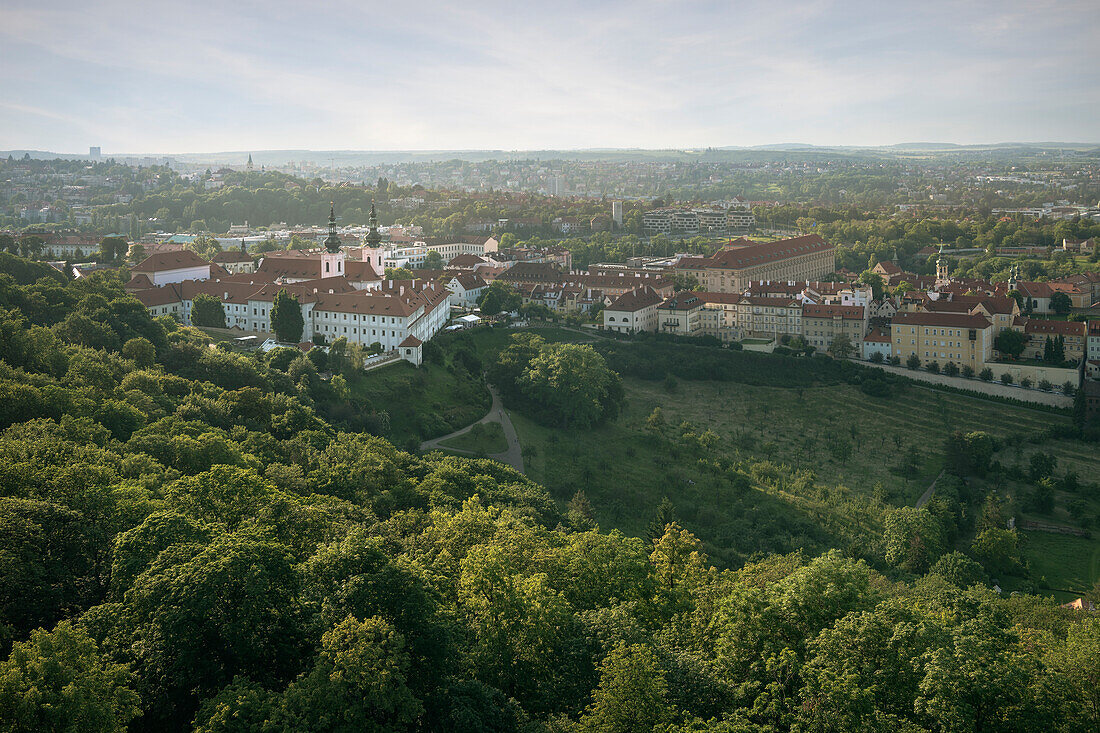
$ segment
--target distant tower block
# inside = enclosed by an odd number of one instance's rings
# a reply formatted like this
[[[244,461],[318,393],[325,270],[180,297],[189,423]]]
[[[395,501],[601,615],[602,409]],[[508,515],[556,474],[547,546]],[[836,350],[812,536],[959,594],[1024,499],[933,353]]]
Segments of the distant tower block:
[[[101,146],[90,146],[89,149],[89,157],[98,160],[101,156]]]
[[[612,218],[616,228],[622,228],[623,224],[623,201],[612,201]]]

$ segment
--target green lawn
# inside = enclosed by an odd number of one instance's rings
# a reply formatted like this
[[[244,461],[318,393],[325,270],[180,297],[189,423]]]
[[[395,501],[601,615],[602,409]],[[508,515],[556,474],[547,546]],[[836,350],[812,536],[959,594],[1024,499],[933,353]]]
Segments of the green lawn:
[[[1030,565],[1032,579],[1041,591],[1056,591],[1067,594],[1059,598],[1069,600],[1089,591],[1100,576],[1100,544],[1096,540],[1066,535],[1030,531],[1023,533],[1023,553]]]
[[[507,442],[500,424],[495,422],[476,424],[466,433],[441,443],[442,446],[471,453],[480,456],[501,453],[507,450]]]

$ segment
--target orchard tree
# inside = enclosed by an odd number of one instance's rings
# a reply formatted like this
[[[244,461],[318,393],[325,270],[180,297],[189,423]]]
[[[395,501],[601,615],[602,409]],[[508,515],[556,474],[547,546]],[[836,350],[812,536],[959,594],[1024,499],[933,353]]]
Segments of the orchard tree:
[[[285,289],[281,289],[274,297],[271,309],[271,325],[278,341],[286,343],[297,343],[301,340],[304,327],[304,322],[299,301],[296,297],[288,293]]]

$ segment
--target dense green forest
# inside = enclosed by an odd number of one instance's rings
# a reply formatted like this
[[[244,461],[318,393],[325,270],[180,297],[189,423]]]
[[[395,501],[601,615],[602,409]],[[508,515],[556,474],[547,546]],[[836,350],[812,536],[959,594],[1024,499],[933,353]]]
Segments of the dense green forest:
[[[0,729],[16,731],[658,731],[672,733],[771,730],[991,731],[1069,730],[1100,724],[1100,620],[1033,595],[1000,596],[987,586],[990,570],[964,554],[925,547],[942,517],[919,511],[898,514],[882,550],[781,554],[732,567],[709,558],[698,539],[675,522],[660,522],[641,539],[597,526],[583,492],[561,503],[524,475],[492,461],[408,453],[361,429],[386,430],[379,404],[368,425],[352,427],[334,407],[352,390],[344,374],[360,355],[346,348],[324,357],[287,350],[246,356],[215,347],[201,332],[150,316],[110,273],[68,282],[48,268],[5,255],[0,269],[0,600]],[[625,346],[603,349],[603,363],[528,340],[527,370],[538,374],[573,356],[590,368],[641,372],[645,365]],[[985,438],[959,436],[952,466],[962,476],[989,469]],[[460,342],[437,365],[458,370],[478,355],[458,357]],[[620,399],[609,376],[601,392],[604,408]],[[849,378],[824,366],[810,381]]]

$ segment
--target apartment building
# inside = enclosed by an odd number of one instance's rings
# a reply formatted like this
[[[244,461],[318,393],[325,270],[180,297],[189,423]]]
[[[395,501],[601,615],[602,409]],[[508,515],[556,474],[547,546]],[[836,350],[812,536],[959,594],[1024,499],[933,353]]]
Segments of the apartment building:
[[[891,326],[892,354],[904,363],[915,353],[923,365],[934,360],[942,364],[953,362],[961,367],[968,366],[978,372],[993,356],[994,329],[992,323],[985,316],[956,313],[904,312],[894,316]]]
[[[736,326],[742,337],[765,338],[777,338],[787,335],[793,337],[802,335],[802,303],[796,299],[789,299],[753,296],[742,296],[737,305],[737,319]]]
[[[826,349],[840,336],[846,337],[858,354],[862,348],[863,337],[867,330],[868,310],[867,306],[847,305],[812,304],[807,303],[802,305],[802,337],[806,343],[820,350]]]
[[[1086,355],[1089,324],[1081,322],[1044,320],[1045,319],[1019,319],[1023,324],[1023,331],[1027,338],[1025,348],[1021,355],[1024,359],[1043,359],[1046,340],[1060,337],[1063,339],[1065,357],[1067,361],[1078,361]]]
[[[605,329],[622,333],[633,333],[643,331],[653,332],[657,330],[657,309],[664,299],[656,290],[644,284],[620,295],[606,307],[603,313]]]

